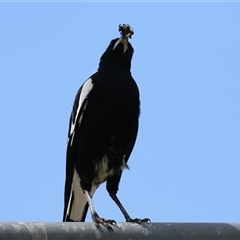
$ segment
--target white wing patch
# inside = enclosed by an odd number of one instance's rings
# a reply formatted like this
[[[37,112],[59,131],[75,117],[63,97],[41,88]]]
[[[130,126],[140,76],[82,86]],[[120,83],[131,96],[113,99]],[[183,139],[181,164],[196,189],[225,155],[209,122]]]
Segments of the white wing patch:
[[[79,113],[82,108],[83,107],[83,111],[81,111],[83,113],[86,107],[87,103],[83,106],[82,105],[85,99],[86,99],[93,87],[92,79],[90,78],[83,84],[82,89],[79,98],[79,100],[77,110],[74,121],[71,121],[71,125],[70,129],[69,138],[72,134],[71,144],[72,146],[72,142],[74,137],[74,132],[78,117]],[[79,126],[80,126],[82,118],[82,114],[79,119]]]

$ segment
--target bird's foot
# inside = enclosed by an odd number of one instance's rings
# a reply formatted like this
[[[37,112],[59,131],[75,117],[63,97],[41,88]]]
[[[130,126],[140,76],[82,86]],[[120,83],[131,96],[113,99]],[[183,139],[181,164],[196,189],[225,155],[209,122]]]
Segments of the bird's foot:
[[[140,219],[138,218],[134,218],[136,219],[129,218],[129,220],[128,218],[126,222],[129,222],[136,223],[140,224],[146,222],[144,223],[148,222],[151,222],[149,218]]]
[[[95,213],[92,217],[92,218],[98,228],[99,224],[100,224],[107,228],[109,232],[110,231],[113,232],[113,230],[111,226],[109,225],[117,225],[116,221],[108,219],[106,219],[99,217],[97,213]]]

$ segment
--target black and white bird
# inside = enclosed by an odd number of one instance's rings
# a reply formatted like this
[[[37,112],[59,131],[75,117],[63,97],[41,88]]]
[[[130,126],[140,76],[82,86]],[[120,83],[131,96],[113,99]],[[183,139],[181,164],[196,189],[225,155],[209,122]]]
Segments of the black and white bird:
[[[132,36],[133,32],[128,24],[119,25],[120,37],[111,41],[108,47],[101,57],[98,70],[88,79],[83,84],[77,93],[70,118],[68,136],[67,150],[64,212],[63,221],[75,221],[84,222],[88,208],[89,206],[92,218],[96,225],[101,224],[111,230],[110,224],[116,224],[115,220],[107,220],[99,217],[94,208],[92,200],[92,196],[100,184],[106,181],[106,187],[109,194],[121,210],[127,222],[145,222],[150,219],[132,219],[121,204],[117,196],[118,187],[123,169],[128,167],[127,162],[133,149],[136,140],[138,129],[138,122],[140,111],[139,91],[136,83],[131,75],[131,61],[133,54],[133,48],[128,40]]]

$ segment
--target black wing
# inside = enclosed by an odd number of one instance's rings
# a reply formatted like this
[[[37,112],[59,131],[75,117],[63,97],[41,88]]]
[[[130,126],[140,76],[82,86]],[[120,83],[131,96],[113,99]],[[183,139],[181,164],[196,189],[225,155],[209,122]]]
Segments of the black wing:
[[[93,86],[91,77],[87,80],[86,80],[77,93],[74,103],[69,123],[68,140],[67,144],[66,169],[66,174],[64,200],[64,208],[63,221],[68,221],[74,202],[73,187],[80,188],[80,184],[78,183],[73,186],[74,182],[74,178],[78,177],[74,170],[75,163],[76,159],[75,155],[76,153],[76,141],[73,140],[77,135],[79,131],[83,114],[86,108],[89,94]],[[82,202],[82,204],[76,204],[77,210],[75,209],[80,217],[79,221],[84,221],[86,216],[88,206],[85,198],[83,193],[81,197],[81,188],[79,194],[81,199],[75,199],[76,202]],[[79,179],[75,179],[75,181],[79,181]],[[77,197],[77,194],[74,195]]]

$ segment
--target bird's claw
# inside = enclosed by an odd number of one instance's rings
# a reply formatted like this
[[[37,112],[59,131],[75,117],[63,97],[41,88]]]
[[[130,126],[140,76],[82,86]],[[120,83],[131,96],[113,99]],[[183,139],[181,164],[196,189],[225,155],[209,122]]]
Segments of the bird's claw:
[[[115,220],[107,219],[108,220],[102,219],[109,224],[114,225],[116,226],[117,224]]]
[[[93,220],[98,228],[99,224],[100,224],[107,228],[109,232],[110,231],[113,232],[113,230],[111,226],[109,225],[115,225],[115,226],[117,225],[116,221],[108,219],[106,219],[99,217],[97,213],[96,212],[93,216]]]
[[[145,219],[141,219],[141,222],[150,222],[152,221],[148,218],[143,218]]]
[[[140,224],[144,222],[151,222],[149,218],[139,219],[140,218],[136,218],[134,219],[130,218],[125,222],[129,222],[136,223]]]

